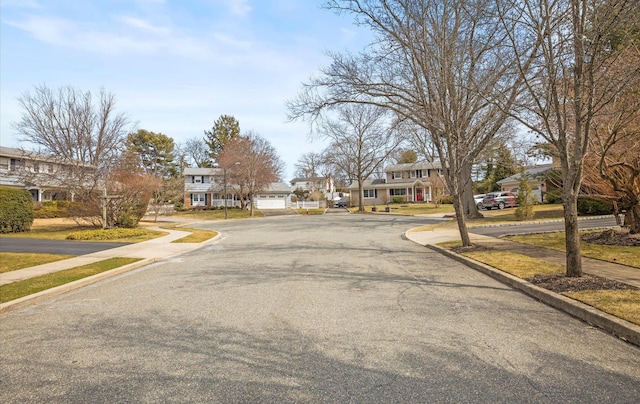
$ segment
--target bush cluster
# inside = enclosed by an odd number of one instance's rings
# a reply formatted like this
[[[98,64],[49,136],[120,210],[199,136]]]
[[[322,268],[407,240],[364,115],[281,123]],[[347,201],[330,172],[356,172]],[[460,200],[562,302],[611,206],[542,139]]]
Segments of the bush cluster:
[[[392,200],[394,204],[399,204],[404,202],[404,197],[402,196],[393,196]]]
[[[72,212],[75,204],[74,202],[66,201],[46,201],[34,206],[34,214],[35,218],[41,219],[54,218],[69,217],[73,216]]]
[[[141,229],[136,229],[119,228],[115,229],[102,229],[90,230],[74,232],[68,235],[65,239],[72,240],[92,241],[101,240],[111,240],[146,235],[145,231]]]
[[[15,189],[0,187],[0,233],[20,232],[29,231],[34,220],[33,201],[30,193],[24,190]]]
[[[613,213],[613,206],[611,203],[600,201],[585,197],[579,197],[577,203],[578,213],[582,215],[605,215]]]
[[[544,201],[545,203],[554,204],[558,204],[562,203],[562,190],[560,189],[554,189],[544,194]]]
[[[440,203],[443,204],[453,204],[453,200],[451,196],[445,196],[441,198]]]

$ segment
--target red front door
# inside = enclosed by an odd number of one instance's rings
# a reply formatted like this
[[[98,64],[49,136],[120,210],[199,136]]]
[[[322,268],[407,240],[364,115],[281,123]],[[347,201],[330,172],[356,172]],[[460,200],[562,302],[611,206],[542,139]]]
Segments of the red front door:
[[[424,200],[423,197],[423,190],[421,188],[417,188],[416,191],[416,201],[421,202]]]

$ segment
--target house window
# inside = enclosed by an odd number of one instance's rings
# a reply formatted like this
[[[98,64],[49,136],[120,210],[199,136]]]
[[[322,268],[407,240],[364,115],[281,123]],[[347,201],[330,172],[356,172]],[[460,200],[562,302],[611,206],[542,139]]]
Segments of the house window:
[[[365,189],[364,192],[364,198],[377,198],[377,190],[375,189]]]
[[[202,183],[202,176],[194,176],[194,183]]]
[[[9,161],[8,159],[0,158],[0,169],[7,170],[9,169]]]
[[[201,202],[205,202],[206,195],[204,194],[192,194],[192,203]]]
[[[406,189],[402,188],[404,189],[390,189],[390,195],[393,196],[402,196],[406,195]]]
[[[392,179],[402,179],[402,172],[392,172]]]
[[[17,159],[11,159],[10,168],[10,170],[15,171],[19,170],[24,169],[25,165],[24,161]]]
[[[417,171],[410,171],[409,174],[409,178],[416,178]]]

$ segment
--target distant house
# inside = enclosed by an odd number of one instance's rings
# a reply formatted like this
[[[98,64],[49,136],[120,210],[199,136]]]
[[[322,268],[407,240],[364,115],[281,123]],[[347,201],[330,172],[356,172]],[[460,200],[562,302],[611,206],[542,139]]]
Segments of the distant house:
[[[431,202],[436,195],[443,195],[445,187],[442,175],[442,165],[438,162],[416,162],[412,163],[389,165],[384,169],[385,179],[368,179],[363,182],[365,204],[384,204],[393,201],[394,197],[401,197],[404,202]],[[358,204],[358,182],[354,181],[349,187],[351,194],[351,204]]]
[[[227,207],[241,207],[241,202],[236,196],[236,188],[233,184],[227,183],[225,196],[225,185],[224,170],[221,168],[185,168],[183,172],[184,182],[184,200],[185,208],[202,207],[221,207],[225,206],[225,197]],[[258,193],[254,196],[254,206],[258,209],[273,209],[286,208],[290,206],[290,199],[291,191],[289,185],[282,183],[271,183],[265,190]]]
[[[270,184],[265,190],[258,193],[254,196],[255,207],[260,210],[267,209],[285,209],[291,207],[291,190],[288,184],[280,182],[275,182]]]
[[[312,178],[294,178],[291,182],[291,190],[293,191],[297,189],[300,189],[306,192],[312,193],[317,191],[326,194],[333,194],[335,191],[335,187],[333,179],[330,177],[316,177]]]
[[[23,189],[29,191],[34,201],[39,202],[54,200],[73,200],[73,192],[69,190],[69,181],[73,172],[79,166],[66,163],[55,156],[41,153],[0,146],[0,186]],[[79,165],[82,169],[93,170],[93,167]]]
[[[547,174],[554,169],[553,163],[525,168],[524,173],[528,178],[528,182],[535,195],[538,202],[544,202],[544,194],[557,187],[549,180],[545,174]],[[517,193],[518,192],[522,175],[519,173],[498,181],[496,182],[501,186],[501,191],[509,191]]]

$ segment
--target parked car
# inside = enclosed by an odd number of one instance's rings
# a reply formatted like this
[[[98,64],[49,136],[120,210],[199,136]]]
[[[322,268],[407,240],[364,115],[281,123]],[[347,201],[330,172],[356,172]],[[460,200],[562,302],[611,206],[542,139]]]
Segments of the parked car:
[[[336,208],[347,208],[348,198],[344,197],[346,198],[341,198],[333,202],[333,207]]]
[[[502,209],[506,207],[513,207],[518,206],[516,196],[513,192],[504,191],[500,192],[490,193],[485,195],[482,200],[482,204],[485,209],[490,210],[494,208]]]
[[[483,208],[482,200],[485,195],[486,194],[476,194],[478,195],[474,195],[474,200],[476,204],[478,210],[484,209]]]

